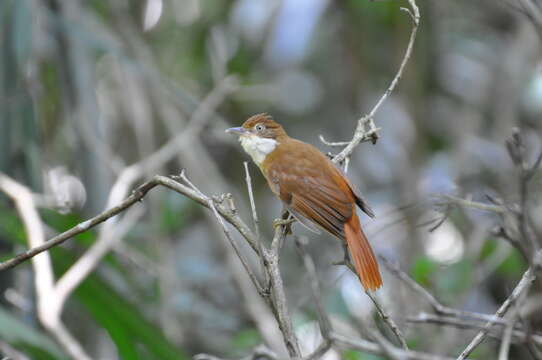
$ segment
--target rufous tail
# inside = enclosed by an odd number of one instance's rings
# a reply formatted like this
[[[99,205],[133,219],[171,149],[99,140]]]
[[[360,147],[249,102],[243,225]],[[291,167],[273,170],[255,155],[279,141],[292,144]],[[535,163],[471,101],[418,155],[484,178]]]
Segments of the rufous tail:
[[[361,228],[359,220],[354,210],[353,215],[345,224],[345,236],[346,240],[354,266],[362,284],[365,289],[373,291],[377,289],[382,285],[382,281],[378,264],[370,244],[367,239]]]

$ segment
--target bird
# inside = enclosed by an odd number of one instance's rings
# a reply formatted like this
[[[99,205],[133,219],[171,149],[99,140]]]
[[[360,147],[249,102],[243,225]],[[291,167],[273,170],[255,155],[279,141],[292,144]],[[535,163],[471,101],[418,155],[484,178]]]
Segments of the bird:
[[[383,286],[378,264],[370,244],[361,227],[356,211],[356,205],[371,218],[375,216],[370,207],[340,169],[324,154],[314,146],[288,136],[283,127],[267,113],[253,115],[239,127],[228,128],[225,132],[237,135],[242,147],[261,171],[271,190],[280,200],[297,221],[313,232],[320,233],[320,228],[345,242],[357,274],[364,289],[374,291]]]

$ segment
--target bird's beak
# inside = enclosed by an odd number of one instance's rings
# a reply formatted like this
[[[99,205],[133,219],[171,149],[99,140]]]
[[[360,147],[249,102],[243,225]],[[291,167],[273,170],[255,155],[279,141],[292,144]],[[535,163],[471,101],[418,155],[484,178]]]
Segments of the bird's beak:
[[[227,129],[226,128],[225,132],[228,133],[240,135],[243,135],[247,133],[247,131],[245,128],[241,127],[235,127]]]

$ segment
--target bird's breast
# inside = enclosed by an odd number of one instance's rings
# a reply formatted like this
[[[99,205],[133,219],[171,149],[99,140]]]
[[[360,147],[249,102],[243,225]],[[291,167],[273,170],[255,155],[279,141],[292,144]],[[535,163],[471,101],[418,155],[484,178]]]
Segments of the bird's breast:
[[[240,136],[240,142],[242,146],[246,153],[250,155],[254,162],[260,167],[266,158],[270,153],[274,151],[277,145],[277,141],[273,139],[263,138],[255,136]]]

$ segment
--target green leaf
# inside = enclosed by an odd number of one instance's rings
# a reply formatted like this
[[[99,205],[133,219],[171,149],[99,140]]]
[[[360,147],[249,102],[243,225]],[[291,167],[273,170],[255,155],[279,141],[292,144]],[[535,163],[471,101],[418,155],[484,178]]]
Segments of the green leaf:
[[[489,237],[484,243],[480,252],[480,260],[483,260],[488,258],[495,251],[497,247],[496,243],[496,239],[492,237]]]
[[[54,210],[48,209],[41,209],[40,215],[45,223],[52,228],[61,233],[77,225],[85,220],[79,215],[74,213],[66,214],[62,214]],[[69,242],[75,241],[86,249],[95,243],[97,237],[96,230],[92,229],[76,235],[73,239],[66,240]],[[122,265],[118,262],[116,257],[109,254],[104,257],[103,261],[117,270],[124,275]]]
[[[0,307],[0,338],[14,347],[30,355],[35,359],[52,360],[67,359],[67,357],[52,339],[26,324],[8,312],[4,308]]]
[[[376,355],[364,353],[358,351],[350,350],[346,350],[348,351],[344,351],[341,357],[341,359],[346,360],[382,360],[385,359],[381,357]]]
[[[75,213],[63,214],[51,209],[40,209],[40,215],[45,223],[46,223],[60,233],[65,231],[77,225],[84,220],[82,217]],[[94,243],[96,237],[94,231],[90,230],[77,235],[73,238],[83,245],[89,246]]]
[[[183,352],[165,338],[161,330],[144,318],[138,308],[129,302],[119,293],[96,274],[92,274],[80,285],[74,293],[75,298],[86,308],[99,325],[107,330],[116,346],[121,358],[130,360],[143,358],[147,360],[153,359],[168,360],[180,360],[188,358]],[[52,251],[56,271],[63,272],[74,263],[73,255],[66,249],[57,248]]]
[[[501,264],[497,269],[497,272],[505,275],[514,277],[520,275],[525,269],[526,265],[523,259],[517,251],[513,251]]]
[[[414,262],[412,266],[411,273],[414,279],[417,282],[423,285],[428,285],[430,277],[435,271],[439,267],[436,263],[430,259],[426,257],[418,257]]]
[[[187,220],[191,215],[191,209],[193,209],[191,202],[184,197],[177,196],[178,194],[171,192],[164,192],[161,204],[161,208],[160,215],[161,213],[160,230],[165,233],[173,233],[183,228],[187,224]]]
[[[248,330],[243,330],[236,334],[233,340],[233,345],[236,349],[241,350],[248,350],[254,347],[262,341],[261,337],[259,333],[256,329],[246,329]]]
[[[26,237],[22,223],[16,214],[14,210],[2,206],[2,204],[0,201],[0,235],[5,239],[15,244],[25,244]]]
[[[460,293],[469,288],[472,283],[472,273],[473,267],[471,261],[464,259],[449,266],[444,267],[439,273],[438,281],[433,282],[444,292],[451,296],[455,296]]]

